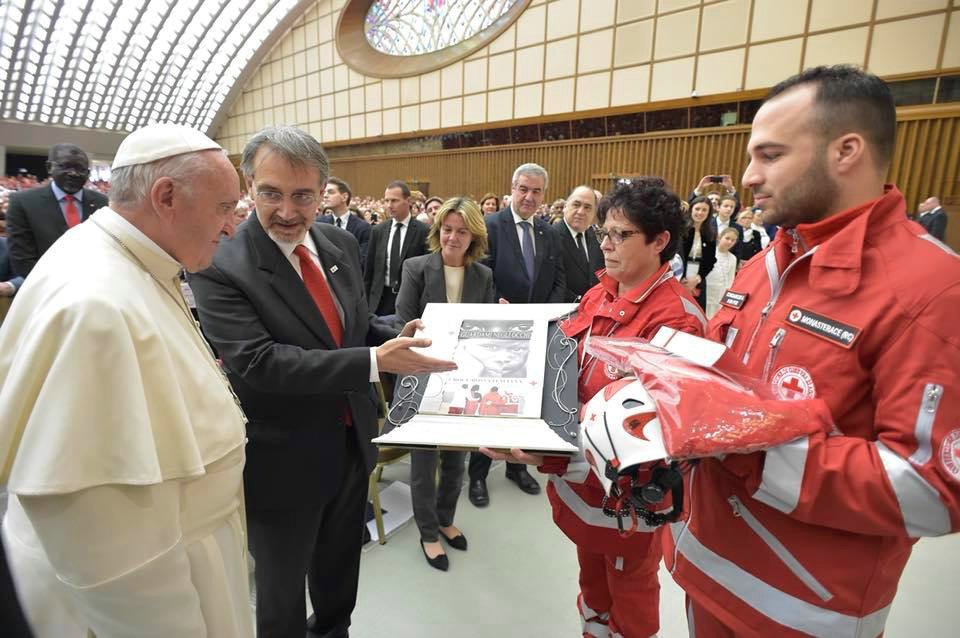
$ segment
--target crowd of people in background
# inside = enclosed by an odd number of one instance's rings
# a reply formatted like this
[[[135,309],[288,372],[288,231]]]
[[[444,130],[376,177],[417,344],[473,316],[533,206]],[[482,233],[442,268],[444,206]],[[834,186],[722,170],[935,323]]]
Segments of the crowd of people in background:
[[[617,180],[604,195],[586,183],[548,204],[549,168],[527,161],[513,170],[509,195],[431,197],[398,180],[385,184],[382,198],[354,196],[347,181],[332,175],[319,141],[293,126],[267,127],[248,139],[240,166],[248,199],[223,148],[200,132],[180,125],[151,124],[127,136],[113,161],[110,199],[88,184],[91,162],[80,147],[60,143],[49,150],[49,185],[10,178],[9,255],[0,258],[23,285],[0,331],[0,476],[10,492],[0,545],[6,544],[22,604],[39,635],[199,635],[253,637],[246,551],[253,555],[258,638],[347,637],[356,601],[369,476],[377,461],[378,383],[389,388],[391,377],[451,372],[458,364],[422,353],[430,341],[414,336],[427,303],[578,303],[557,327],[577,344],[577,400],[582,405],[625,381],[617,366],[601,365],[585,345],[592,336],[650,339],[663,327],[725,344],[743,375],[762,380],[776,396],[822,417],[823,430],[757,451],[701,456],[684,481],[686,516],[674,525],[640,525],[622,498],[611,504],[589,447],[576,457],[540,456],[519,449],[471,451],[466,469],[470,504],[487,508],[491,460],[506,460],[505,478],[526,494],[540,494],[539,469],[556,524],[575,545],[583,636],[641,638],[658,632],[660,560],[683,591],[690,635],[880,636],[915,539],[955,533],[960,525],[960,406],[956,400],[958,343],[954,311],[960,299],[960,264],[941,241],[947,218],[936,197],[923,200],[919,225],[907,221],[904,197],[885,181],[894,151],[896,112],[890,89],[877,77],[850,66],[811,68],[774,86],[753,120],[742,183],[759,209],[741,203],[731,174],[709,173],[685,196],[656,176]],[[455,521],[465,454],[419,449],[411,462],[411,495],[421,551],[430,567],[445,572],[452,564],[443,547],[467,551],[467,534]],[[696,402],[719,405],[715,419],[727,429],[729,408],[749,417],[752,392],[707,381],[679,388]],[[614,449],[603,474],[634,493],[638,486]],[[470,395],[489,406],[509,404],[509,392],[463,387],[461,414]],[[514,376],[492,354],[484,365],[498,378]],[[183,272],[200,324],[180,292]],[[666,522],[644,506],[644,522]]]
[[[730,174],[716,174],[703,177],[682,204],[686,225],[682,244],[673,260],[674,272],[705,310],[709,319],[718,311],[720,298],[730,286],[739,267],[765,248],[777,232],[777,226],[764,223],[760,208],[742,207]],[[348,213],[372,226],[391,220],[385,199],[369,195],[351,195],[347,209]],[[12,193],[45,185],[50,179],[40,180],[29,172],[0,177],[0,236],[5,235],[6,213]],[[938,198],[930,197],[918,203],[914,218],[930,230],[933,236],[943,242],[947,219]],[[447,198],[438,196],[427,196],[417,189],[410,189],[409,203],[411,216],[430,227],[436,213]],[[558,224],[564,220],[569,203],[569,198],[539,203],[534,216],[552,225]],[[511,194],[498,195],[490,190],[474,200],[485,217],[510,206]],[[235,220],[239,225],[255,210],[255,202],[247,195],[237,203]],[[109,195],[110,181],[89,180],[85,188]],[[331,200],[326,196],[318,208],[318,220],[332,215]],[[598,204],[603,194],[594,189],[595,200]],[[0,285],[0,296],[9,288]],[[595,222],[592,218],[588,225],[595,228]],[[366,243],[361,241],[361,248],[366,249]],[[570,295],[570,302],[579,295]]]

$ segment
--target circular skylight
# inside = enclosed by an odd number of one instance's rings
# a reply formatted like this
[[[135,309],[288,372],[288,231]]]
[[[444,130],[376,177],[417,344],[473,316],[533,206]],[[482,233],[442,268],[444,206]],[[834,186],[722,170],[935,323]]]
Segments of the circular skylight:
[[[413,56],[436,52],[456,45],[482,32],[511,10],[519,0],[376,0],[370,6],[365,18],[364,30],[367,42],[376,50],[384,54],[396,56]]]

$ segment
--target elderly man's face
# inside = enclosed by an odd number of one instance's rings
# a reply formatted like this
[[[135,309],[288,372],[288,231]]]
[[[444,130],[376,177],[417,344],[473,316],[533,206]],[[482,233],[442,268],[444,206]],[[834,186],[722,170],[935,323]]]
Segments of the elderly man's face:
[[[516,183],[512,185],[511,205],[514,211],[523,219],[529,219],[538,209],[543,201],[545,190],[545,179],[538,175],[528,175],[520,174],[517,179]]]
[[[565,202],[563,213],[564,219],[568,226],[574,231],[578,233],[583,232],[593,223],[596,205],[595,197],[592,189],[580,187],[576,189]]]
[[[218,151],[208,151],[203,154],[210,160],[205,169],[193,176],[175,198],[174,256],[190,273],[205,269],[211,264],[220,240],[224,236],[232,237],[235,231],[235,209],[241,194],[238,177],[234,167],[223,153]]]
[[[325,181],[318,168],[307,166],[291,166],[285,158],[266,147],[261,147],[254,157],[254,174],[248,185],[254,198],[258,220],[271,238],[281,243],[298,244],[303,240],[309,227],[314,223],[325,186]]]

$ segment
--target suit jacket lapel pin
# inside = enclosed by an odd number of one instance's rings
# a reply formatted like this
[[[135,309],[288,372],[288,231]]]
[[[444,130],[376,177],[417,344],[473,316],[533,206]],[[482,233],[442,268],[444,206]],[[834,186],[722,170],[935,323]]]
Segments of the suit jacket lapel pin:
[[[338,267],[337,265],[333,265],[330,269],[331,274],[332,273],[336,273],[338,271]]]

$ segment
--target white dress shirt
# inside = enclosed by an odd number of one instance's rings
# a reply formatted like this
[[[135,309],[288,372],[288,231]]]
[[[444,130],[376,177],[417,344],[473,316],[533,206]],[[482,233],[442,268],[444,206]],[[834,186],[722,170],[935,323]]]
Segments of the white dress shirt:
[[[400,229],[400,235],[399,239],[402,252],[403,242],[410,223],[411,216],[409,214],[402,220],[392,220],[391,227],[386,248],[387,253],[385,275],[385,287],[390,287],[394,283],[390,281],[391,261],[390,248],[392,244],[393,238],[399,224],[404,224]]]
[[[583,251],[586,259],[589,265],[590,260],[586,235],[586,231],[579,233],[572,228],[564,221],[564,224],[568,229],[573,239],[575,244],[576,244],[577,237],[578,233],[583,235]]]
[[[303,278],[299,257],[293,253],[298,245],[305,246],[311,258],[327,284],[328,290],[333,300],[342,324],[344,324],[344,310],[329,281],[329,277],[318,255],[318,250],[308,231],[302,241],[298,244],[277,241],[271,237],[291,264],[299,276]],[[370,383],[380,382],[375,347],[369,348],[370,356],[370,374],[369,379]]]

